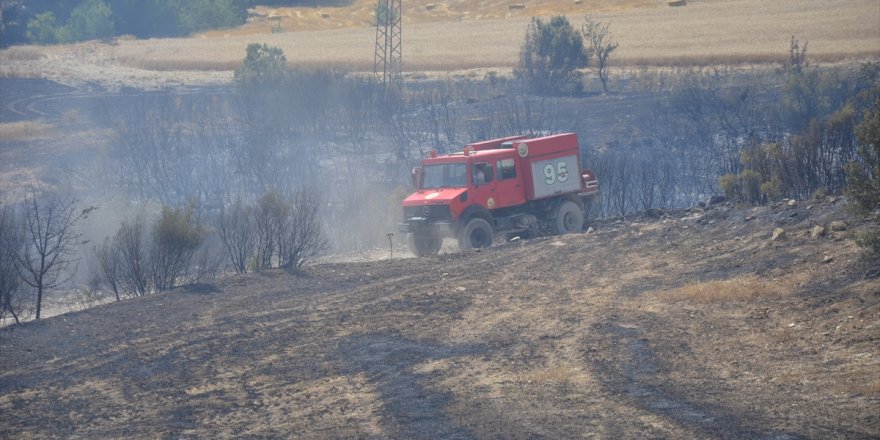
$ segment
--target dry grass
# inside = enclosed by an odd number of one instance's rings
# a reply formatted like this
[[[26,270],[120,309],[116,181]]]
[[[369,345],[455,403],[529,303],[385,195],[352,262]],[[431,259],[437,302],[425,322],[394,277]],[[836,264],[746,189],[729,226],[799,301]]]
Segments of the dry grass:
[[[692,301],[703,303],[746,300],[758,298],[776,298],[790,295],[795,292],[797,288],[803,285],[810,279],[810,275],[805,273],[797,273],[789,276],[771,279],[763,278],[752,275],[747,275],[721,280],[716,280],[690,283],[680,288],[667,292],[661,296],[675,301],[679,300]]]
[[[39,46],[14,46],[0,52],[0,63],[5,63],[19,61],[32,61],[41,59],[45,57],[45,53]]]
[[[558,365],[556,366],[532,370],[519,375],[518,382],[522,384],[555,385],[578,384],[586,382],[588,378],[584,372],[580,368],[569,365]]]
[[[19,122],[0,123],[0,142],[23,141],[49,138],[54,135],[54,129],[53,125],[42,121],[17,121]]]
[[[410,6],[405,12],[405,70],[450,70],[515,65],[529,16],[567,13],[576,27],[587,12],[612,25],[613,38],[621,43],[615,55],[615,65],[700,65],[780,62],[787,54],[788,43],[792,34],[809,43],[808,55],[815,61],[831,62],[880,56],[880,10],[872,0],[862,0],[830,3],[823,0],[787,0],[768,2],[759,0],[707,1],[680,8],[669,8],[658,2],[630,1],[616,7],[610,2],[526,2],[527,9],[510,11],[506,1],[451,1],[445,7],[422,13],[423,5]],[[354,6],[331,12],[309,8],[283,8],[278,10],[284,32],[273,34],[253,23],[236,30],[215,31],[190,39],[121,42],[118,49],[123,65],[170,70],[179,64],[181,70],[204,69],[208,70],[227,69],[241,61],[248,42],[259,41],[283,48],[291,64],[308,66],[325,65],[369,69],[372,65],[374,29],[368,25],[372,2],[358,1]],[[310,19],[323,13],[340,19],[336,26],[310,26]]]
[[[452,0],[438,3],[429,11],[422,2],[404,2],[404,72],[453,72],[471,69],[509,69],[516,64],[529,17],[565,13],[577,27],[588,12],[611,26],[613,38],[621,44],[614,57],[613,70],[635,66],[684,66],[778,64],[786,57],[791,35],[809,43],[807,55],[812,62],[827,63],[880,58],[880,10],[874,0],[827,1],[823,0],[703,0],[678,8],[668,8],[665,2],[642,0],[583,0],[579,5],[570,0],[520,1],[526,8],[510,10],[511,1],[499,0]],[[111,45],[90,42],[64,46],[10,48],[0,52],[0,77],[44,77],[67,84],[88,81],[155,88],[175,84],[225,83],[231,80],[230,72],[241,64],[248,43],[264,43],[282,48],[292,66],[363,71],[372,70],[375,30],[370,24],[374,1],[357,0],[350,6],[338,8],[296,8],[260,9],[265,16],[275,15],[281,19],[257,19],[238,28],[214,31],[188,38],[139,40],[120,38]],[[271,26],[280,22],[282,33],[272,33]]]

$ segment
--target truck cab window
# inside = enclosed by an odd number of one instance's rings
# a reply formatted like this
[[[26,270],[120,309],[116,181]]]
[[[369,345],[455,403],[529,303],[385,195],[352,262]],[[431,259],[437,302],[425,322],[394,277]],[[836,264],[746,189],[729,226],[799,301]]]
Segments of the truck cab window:
[[[453,188],[466,186],[466,163],[448,163],[444,164],[427,165],[422,168],[422,183],[420,187],[422,189]]]
[[[504,180],[509,179],[516,178],[516,174],[515,163],[514,159],[504,159],[496,162],[496,167],[498,171],[499,176],[499,180]]]
[[[492,166],[488,163],[479,163],[473,165],[472,179],[474,184],[479,185],[487,183],[493,181],[493,170]]]

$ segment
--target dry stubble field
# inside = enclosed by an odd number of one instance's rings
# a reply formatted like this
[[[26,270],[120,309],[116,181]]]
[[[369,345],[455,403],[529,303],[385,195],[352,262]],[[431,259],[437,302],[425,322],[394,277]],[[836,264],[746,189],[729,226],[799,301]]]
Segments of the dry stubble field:
[[[621,44],[614,58],[615,65],[691,66],[695,65],[777,63],[786,58],[790,36],[809,42],[808,55],[815,62],[836,62],[880,57],[880,4],[873,0],[828,1],[824,0],[693,0],[685,7],[669,8],[664,1],[632,0],[620,3],[607,0],[585,0],[579,4],[566,1],[459,1],[433,2],[435,8],[429,11],[425,2],[408,2],[404,12],[404,69],[409,72],[491,69],[505,72],[515,65],[530,16],[566,13],[577,27],[588,13],[612,25],[613,38]],[[47,77],[66,84],[91,81],[112,86],[129,85],[155,88],[169,85],[229,82],[249,43],[261,42],[282,48],[292,66],[371,70],[375,30],[369,24],[373,1],[357,0],[352,6],[340,8],[288,8],[260,13],[279,16],[279,21],[267,19],[224,31],[214,31],[188,38],[139,40],[121,39],[112,45],[95,42],[53,47],[22,46],[0,51],[0,76]],[[282,32],[271,33],[272,23],[280,23]],[[524,9],[509,9],[512,4],[525,5]]]
[[[877,438],[880,428],[880,280],[863,278],[866,268],[848,234],[878,221],[862,222],[845,214],[839,197],[750,209],[725,206],[671,213],[668,217],[597,224],[596,232],[515,242],[480,252],[426,258],[312,266],[299,275],[277,272],[243,276],[0,329],[0,438],[366,438],[370,439],[473,438]],[[823,237],[810,237],[812,225],[845,219],[849,231],[829,231]],[[769,231],[782,224],[789,238],[771,243]]]

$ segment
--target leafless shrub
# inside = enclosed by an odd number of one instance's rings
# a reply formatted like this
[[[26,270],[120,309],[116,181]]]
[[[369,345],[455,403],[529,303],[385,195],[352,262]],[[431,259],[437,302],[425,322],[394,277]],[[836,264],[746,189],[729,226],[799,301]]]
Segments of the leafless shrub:
[[[5,206],[0,208],[0,321],[11,315],[16,323],[20,322],[20,317],[27,303],[27,296],[22,287],[22,282],[15,268],[14,256],[22,252],[24,241],[23,230],[19,227],[15,213],[11,207]]]
[[[242,200],[238,199],[228,208],[222,208],[217,221],[217,232],[226,252],[227,257],[232,266],[237,273],[246,273],[249,261],[254,254],[256,247],[254,208],[245,204]]]
[[[94,258],[98,264],[93,269],[93,273],[92,278],[94,287],[98,287],[104,285],[110,289],[113,293],[116,301],[120,301],[120,295],[122,288],[122,259],[121,250],[116,240],[106,238],[100,246],[96,246],[93,250]]]
[[[226,260],[226,256],[224,252],[222,243],[219,242],[219,238],[215,235],[206,235],[200,246],[197,250],[192,260],[192,267],[189,278],[185,281],[191,284],[212,280],[218,276],[224,269]]]
[[[148,250],[144,235],[144,227],[141,219],[136,219],[133,223],[123,222],[113,239],[113,245],[117,250],[120,260],[120,283],[124,291],[129,295],[142,296],[150,293],[150,271]]]
[[[263,270],[271,268],[275,257],[281,258],[278,252],[278,246],[289,219],[290,205],[280,194],[274,191],[267,191],[260,197],[254,210],[254,218],[257,234],[257,242],[255,260],[255,270]]]
[[[283,246],[279,246],[280,266],[297,269],[317,256],[328,248],[329,244],[322,227],[319,214],[320,198],[316,192],[304,189],[295,192],[292,203],[288,225],[283,241]]]

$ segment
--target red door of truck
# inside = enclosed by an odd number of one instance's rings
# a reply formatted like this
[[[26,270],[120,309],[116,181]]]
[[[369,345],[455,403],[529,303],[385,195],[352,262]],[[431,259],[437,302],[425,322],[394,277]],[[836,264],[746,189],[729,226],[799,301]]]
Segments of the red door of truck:
[[[496,182],[493,163],[487,160],[476,160],[471,164],[470,177],[470,188],[468,192],[471,204],[479,205],[488,209],[495,209],[498,201],[498,192],[496,188]]]
[[[500,158],[495,160],[496,194],[496,208],[502,208],[511,206],[522,205],[525,201],[525,193],[522,184],[522,176],[516,166],[516,160],[512,158]]]

